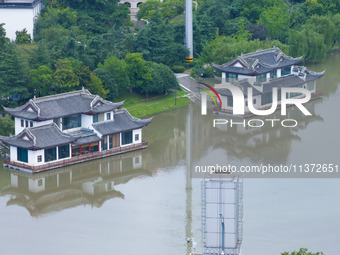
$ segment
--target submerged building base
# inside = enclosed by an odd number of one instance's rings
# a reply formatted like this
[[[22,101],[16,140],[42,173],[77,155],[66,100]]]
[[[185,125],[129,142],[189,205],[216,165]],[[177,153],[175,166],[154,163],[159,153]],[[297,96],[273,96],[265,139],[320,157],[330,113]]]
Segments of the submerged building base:
[[[254,116],[256,115],[249,111],[246,111],[244,115],[235,115],[233,114],[233,110],[229,109],[221,108],[221,106],[219,104],[217,107],[213,107],[213,113],[219,115],[224,115],[232,117],[241,118],[249,118]],[[323,97],[323,93],[318,91],[311,94],[311,100],[321,99]],[[259,109],[260,110],[266,110],[270,108],[272,106],[267,106]],[[279,103],[277,107],[277,109],[279,109],[281,108],[281,104]],[[288,105],[288,107],[292,107],[294,105]]]
[[[37,166],[32,166],[22,163],[15,162],[5,158],[3,165],[6,167],[30,173],[36,173],[49,170],[66,166],[79,163],[110,156],[137,150],[147,148],[149,143],[146,141],[141,142],[143,143],[120,147],[114,148],[102,151],[95,152],[72,157],[67,159],[55,162],[45,164]]]

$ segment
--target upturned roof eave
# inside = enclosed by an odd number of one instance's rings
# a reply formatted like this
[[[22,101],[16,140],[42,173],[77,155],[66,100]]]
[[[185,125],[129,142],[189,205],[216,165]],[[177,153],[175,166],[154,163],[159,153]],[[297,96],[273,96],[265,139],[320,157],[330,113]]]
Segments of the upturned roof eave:
[[[297,59],[297,62],[282,66],[278,67],[277,66],[271,69],[270,68],[267,69],[270,69],[269,71],[259,72],[251,70],[252,72],[238,72],[234,70],[228,70],[222,67],[222,65],[218,65],[214,64],[213,65],[214,68],[219,71],[224,72],[235,74],[244,75],[254,76],[268,73],[269,72],[280,69],[290,66],[298,64],[302,61],[301,59]],[[249,70],[251,69],[241,69],[240,67],[240,70]]]
[[[113,107],[110,109],[108,109],[100,111],[96,111],[90,110],[91,111],[82,112],[71,114],[65,115],[61,115],[50,117],[37,117],[39,116],[34,117],[30,117],[24,116],[21,114],[19,113],[26,113],[26,111],[14,111],[9,108],[3,107],[5,112],[10,115],[14,117],[22,118],[24,119],[36,121],[42,121],[51,120],[53,119],[67,117],[79,114],[91,115],[113,111],[120,108],[123,104],[122,104],[117,107]]]

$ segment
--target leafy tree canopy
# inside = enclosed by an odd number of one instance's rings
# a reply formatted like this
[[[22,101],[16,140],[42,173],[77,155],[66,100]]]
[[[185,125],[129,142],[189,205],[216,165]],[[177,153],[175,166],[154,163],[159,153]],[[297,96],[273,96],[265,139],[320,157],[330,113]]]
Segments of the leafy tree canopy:
[[[294,251],[290,253],[288,252],[284,252],[280,254],[282,255],[324,255],[323,252],[319,252],[313,253],[308,251],[308,249],[304,248],[302,248],[298,251]]]

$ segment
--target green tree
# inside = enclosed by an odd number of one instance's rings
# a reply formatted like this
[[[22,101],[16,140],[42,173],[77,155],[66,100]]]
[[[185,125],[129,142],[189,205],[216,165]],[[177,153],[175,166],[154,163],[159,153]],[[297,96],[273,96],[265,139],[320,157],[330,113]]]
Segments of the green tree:
[[[12,116],[7,115],[4,117],[0,117],[0,135],[4,136],[8,136],[13,135],[15,131],[14,130],[14,122],[11,117]]]
[[[77,75],[75,74],[73,70],[71,61],[68,59],[59,59],[55,64],[55,68],[56,68],[55,72],[53,74],[53,78],[56,92],[59,93],[64,92],[71,91],[77,88],[79,84],[79,79]]]
[[[335,33],[336,33],[334,24],[331,17],[329,16],[321,16],[313,15],[307,22],[307,23],[304,27],[308,30],[314,31],[319,34],[323,35],[324,39],[324,43],[328,51],[329,50],[330,50],[332,46],[335,39]]]
[[[125,60],[120,60],[113,56],[111,56],[105,60],[103,65],[102,63],[98,64],[98,68],[103,68],[108,71],[108,73],[111,77],[112,79],[105,80],[110,83],[104,83],[106,88],[113,91],[115,93],[111,95],[111,91],[109,96],[113,98],[116,93],[124,91],[127,91],[131,89],[131,86],[129,78],[127,74],[126,65]]]
[[[27,83],[28,79],[28,68],[29,67],[25,66],[26,61],[24,61],[20,53],[16,47],[13,43],[5,43],[3,47],[2,51],[0,51],[0,86],[1,104],[7,106],[14,106],[18,103],[24,102],[28,97]]]
[[[340,13],[337,14],[332,17],[332,18],[335,29],[334,36],[334,41],[332,45],[331,49],[332,51],[334,47],[337,42],[338,42],[339,45],[340,41]]]
[[[286,3],[282,0],[259,0],[255,1],[251,0],[243,0],[242,3],[242,8],[241,15],[246,18],[253,24],[254,24],[260,19],[260,15],[267,9],[276,6],[282,7],[286,5]]]
[[[307,15],[303,3],[298,3],[291,6],[289,11],[290,13],[290,28],[295,29],[300,29],[305,23],[307,19]]]
[[[136,88],[137,90],[152,79],[151,72],[151,70],[149,66],[147,66],[147,62],[143,59],[143,55],[140,53],[127,53],[125,57],[126,66],[126,70],[132,86],[132,88]]]
[[[36,69],[31,69],[29,72],[29,91],[33,92],[35,96],[45,96],[51,93],[52,91],[53,86],[53,82],[52,71],[48,66],[43,65],[41,66],[40,66]]]
[[[258,39],[262,41],[266,39],[268,34],[268,30],[266,26],[262,24],[254,24],[249,27],[248,26],[248,30],[252,35],[251,39],[253,40]]]
[[[262,24],[266,26],[268,29],[268,35],[273,39],[278,39],[283,42],[286,40],[288,34],[287,33],[289,29],[289,21],[290,17],[288,12],[288,8],[285,4],[281,6],[275,6],[268,8],[262,12],[259,19],[258,24]]]
[[[9,42],[9,40],[6,36],[6,32],[4,27],[5,23],[0,23],[0,51],[2,50],[6,42]]]
[[[153,62],[148,62],[148,66],[150,67],[151,73],[151,79],[147,81],[146,81],[144,85],[139,87],[137,91],[142,94],[146,95],[146,96],[154,94],[166,94],[169,90],[170,89],[175,87],[176,82],[176,78],[170,68],[167,66]]]
[[[280,254],[282,255],[324,255],[323,252],[318,252],[314,253],[307,251],[309,250],[305,248],[301,248],[299,251],[295,251],[288,253],[290,252],[284,252]]]
[[[16,33],[16,38],[15,43],[18,44],[27,44],[32,42],[32,40],[30,34],[29,35],[26,29],[27,28],[24,28],[24,29],[20,31],[18,31],[14,32]]]
[[[206,45],[204,47],[199,59],[199,62],[204,63],[210,63],[223,64],[242,54],[243,53],[247,53],[255,51],[258,49],[263,49],[270,48],[274,46],[278,47],[284,52],[288,55],[289,47],[279,41],[261,41],[257,39],[252,41],[242,40],[239,41],[238,39],[232,36],[217,36],[216,38]]]
[[[197,15],[200,16],[206,15],[204,17],[209,19],[205,22],[209,22],[208,23],[212,22],[214,28],[213,31],[215,32],[218,27],[219,35],[230,35],[238,30],[233,26],[239,24],[240,13],[243,7],[242,4],[243,0],[205,0],[199,7]],[[244,20],[248,20],[245,17]]]
[[[249,41],[249,40],[252,36],[252,34],[247,30],[246,29],[245,25],[245,21],[244,19],[240,19],[239,24],[239,29],[236,33],[234,37],[235,37],[236,41]]]
[[[137,35],[136,42],[136,51],[142,53],[144,58],[148,61],[152,61],[165,64],[172,66],[174,63],[179,62],[184,58],[185,54],[185,49],[183,45],[174,41],[174,26],[167,20],[162,20],[160,14],[154,14],[147,25],[141,29]]]
[[[48,29],[52,27],[61,27],[65,29],[69,29],[77,24],[78,17],[77,16],[77,12],[72,10],[69,8],[53,8],[48,6],[44,10],[39,16],[37,20],[34,28],[35,36],[35,40],[40,40],[44,38],[44,37],[41,33],[41,31]]]
[[[161,2],[157,0],[149,0],[141,4],[140,5],[139,7],[140,9],[137,14],[137,18],[140,20],[143,19],[150,19],[148,18],[157,12],[155,11],[161,9],[163,5],[162,2]]]
[[[117,84],[115,79],[114,78],[108,70],[102,67],[97,67],[99,68],[95,69],[94,74],[98,76],[102,82],[105,89],[107,89],[108,93],[108,96],[107,96],[109,100],[114,101],[115,99],[118,95],[119,94],[118,89],[118,84]]]
[[[82,87],[84,87],[90,91],[91,93],[100,95],[101,97],[106,98],[107,94],[108,94],[108,90],[105,89],[99,77],[91,72],[88,66],[82,65],[82,62],[72,59],[70,59],[72,63],[74,74],[78,77],[79,81],[79,86],[74,89],[79,89]]]
[[[306,29],[305,28],[306,38],[307,38],[308,52],[305,57],[305,58],[308,62],[315,63],[323,61],[326,55],[327,49],[326,45],[324,43],[324,36],[313,31]]]
[[[177,16],[183,14],[184,10],[184,1],[180,0],[167,0],[162,2],[157,0],[148,0],[140,5],[139,7],[140,9],[138,13],[137,12],[137,17],[139,20],[143,19],[147,19],[151,18],[157,11],[160,14],[162,19],[172,19]]]
[[[316,0],[306,0],[304,4],[305,9],[308,16],[317,15],[322,15],[325,9],[323,5],[323,4]]]
[[[30,67],[34,69],[40,67],[38,66],[45,65],[51,67],[53,63],[52,64],[50,53],[48,49],[47,45],[44,41],[41,41],[35,45],[37,46],[33,52],[29,57]]]
[[[102,82],[98,76],[93,73],[91,73],[90,76],[90,81],[87,86],[87,87],[91,93],[96,94],[102,97],[102,98],[106,98],[109,92],[109,91],[105,89]]]

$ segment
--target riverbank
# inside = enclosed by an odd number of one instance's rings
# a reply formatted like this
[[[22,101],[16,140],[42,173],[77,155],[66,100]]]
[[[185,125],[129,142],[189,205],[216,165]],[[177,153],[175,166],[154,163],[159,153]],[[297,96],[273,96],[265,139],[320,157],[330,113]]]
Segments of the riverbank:
[[[120,96],[116,101],[121,101],[125,100],[124,104],[124,108],[126,108],[132,116],[139,118],[156,114],[162,112],[181,107],[189,104],[190,102],[189,98],[187,97],[188,93],[181,90],[182,91],[177,91],[176,98],[177,96],[176,105],[175,104],[175,93],[173,92],[165,96],[158,97],[152,98],[147,99],[135,93],[127,93]]]

